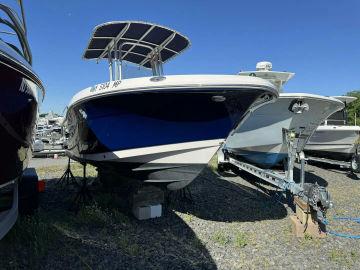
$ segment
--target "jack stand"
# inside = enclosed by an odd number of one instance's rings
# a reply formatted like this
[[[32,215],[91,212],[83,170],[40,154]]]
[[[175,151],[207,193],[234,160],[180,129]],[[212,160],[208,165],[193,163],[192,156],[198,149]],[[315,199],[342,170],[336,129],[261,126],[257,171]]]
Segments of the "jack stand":
[[[305,237],[305,235],[309,235],[315,238],[326,238],[326,228],[323,224],[318,222],[316,219],[317,214],[315,210],[306,202],[302,199],[295,195],[294,199],[294,203],[296,207],[296,214],[289,216],[292,224],[292,230],[295,236],[301,238]]]
[[[305,180],[305,159],[306,161],[305,157],[304,152],[300,152],[299,154],[300,164],[301,164],[300,171],[300,184],[302,188],[304,188]]]
[[[292,130],[283,129],[283,141],[286,142],[288,150],[288,154],[287,161],[285,164],[285,172],[286,178],[293,182],[293,178],[294,172],[293,173],[294,163],[297,155],[296,142],[296,135],[294,131]]]
[[[61,177],[57,182],[56,185],[62,185],[67,186],[71,184],[78,185],[73,174],[71,170],[70,163],[70,157],[68,160],[68,164],[66,169],[64,173]]]
[[[78,205],[85,204],[93,199],[90,192],[88,188],[87,181],[88,180],[86,176],[86,164],[87,163],[83,164],[83,174],[82,183],[80,187],[80,189],[77,193],[77,194],[74,200],[74,203]]]

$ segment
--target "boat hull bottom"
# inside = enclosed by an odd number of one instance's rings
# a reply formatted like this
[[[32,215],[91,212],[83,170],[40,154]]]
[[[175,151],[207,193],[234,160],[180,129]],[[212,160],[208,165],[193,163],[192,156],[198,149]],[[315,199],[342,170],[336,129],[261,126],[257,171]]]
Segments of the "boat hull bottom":
[[[140,183],[138,184],[145,183],[151,185],[157,186],[163,189],[172,190],[178,190],[183,188],[190,184],[199,174],[207,164],[144,164],[111,162],[113,163],[106,162],[106,164],[102,163],[91,164],[97,167],[100,181],[105,185],[110,187],[119,186],[127,182]]]
[[[355,151],[333,151],[315,150],[306,150],[305,153],[305,155],[321,158],[331,159],[335,160],[344,161],[350,161],[353,156],[355,153]]]
[[[97,167],[101,181],[108,187],[120,185],[125,182],[132,183],[147,183],[163,187],[170,190],[178,190],[190,184],[208,163],[219,148],[220,144],[225,140],[221,139],[216,139],[214,140],[196,141],[177,144],[161,145],[142,148],[122,150],[92,154],[74,155],[72,151],[67,151],[68,156],[82,163],[87,163]]]
[[[230,150],[228,151],[236,158],[255,165],[262,168],[267,169],[279,165],[281,165],[283,162],[287,157],[287,153],[281,152],[270,152],[254,151],[238,150],[234,152]]]

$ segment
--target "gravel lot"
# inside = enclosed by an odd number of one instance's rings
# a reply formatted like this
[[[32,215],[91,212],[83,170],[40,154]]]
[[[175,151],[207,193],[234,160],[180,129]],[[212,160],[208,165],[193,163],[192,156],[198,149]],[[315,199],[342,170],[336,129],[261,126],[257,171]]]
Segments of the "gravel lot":
[[[360,259],[360,240],[342,238],[330,235],[324,239],[315,239],[308,237],[299,240],[291,234],[291,227],[289,216],[292,212],[287,206],[278,202],[277,196],[265,194],[258,188],[243,179],[253,179],[243,172],[239,177],[229,172],[220,177],[208,168],[190,186],[193,201],[182,198],[172,199],[162,218],[144,221],[140,221],[121,211],[121,200],[116,196],[103,193],[96,193],[95,198],[98,202],[81,208],[77,214],[69,210],[75,193],[74,189],[57,187],[54,182],[62,175],[67,159],[61,158],[55,161],[46,159],[33,160],[32,164],[36,167],[41,178],[48,180],[46,192],[42,194],[40,211],[31,218],[20,218],[14,228],[0,243],[0,268],[19,269],[31,268],[45,269],[221,269],[359,269]],[[360,180],[335,167],[323,168],[307,164],[307,181],[317,181],[320,185],[327,186],[336,206],[328,212],[329,219],[337,215],[344,216],[360,217]],[[330,225],[332,230],[360,235],[360,224],[345,222]],[[80,177],[81,169],[79,165],[74,164],[74,173]],[[89,174],[95,176],[95,170],[90,168]]]

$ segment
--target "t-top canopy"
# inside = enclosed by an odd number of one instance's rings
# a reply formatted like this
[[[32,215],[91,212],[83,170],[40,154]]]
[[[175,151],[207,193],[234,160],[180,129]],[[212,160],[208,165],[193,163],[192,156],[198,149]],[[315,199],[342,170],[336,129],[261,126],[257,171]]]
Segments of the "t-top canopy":
[[[151,61],[156,56],[158,57],[157,61],[164,62],[177,55],[191,45],[189,39],[176,31],[162,26],[150,23],[137,21],[116,21],[102,24],[95,27],[87,48],[84,53],[83,59],[105,59],[109,58],[109,51],[112,58],[116,58],[123,60],[149,68],[151,67]],[[116,55],[116,46],[119,49],[117,57]]]

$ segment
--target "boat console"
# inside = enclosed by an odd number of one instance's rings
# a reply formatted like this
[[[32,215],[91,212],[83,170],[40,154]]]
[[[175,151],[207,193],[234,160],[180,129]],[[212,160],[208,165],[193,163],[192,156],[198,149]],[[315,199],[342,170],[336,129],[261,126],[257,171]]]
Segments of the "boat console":
[[[239,75],[246,76],[252,76],[261,78],[269,81],[276,86],[279,92],[282,92],[282,88],[284,84],[288,82],[295,74],[296,73],[286,72],[272,71],[272,62],[263,61],[262,62],[258,62],[256,65],[256,71],[241,71],[237,74]]]

